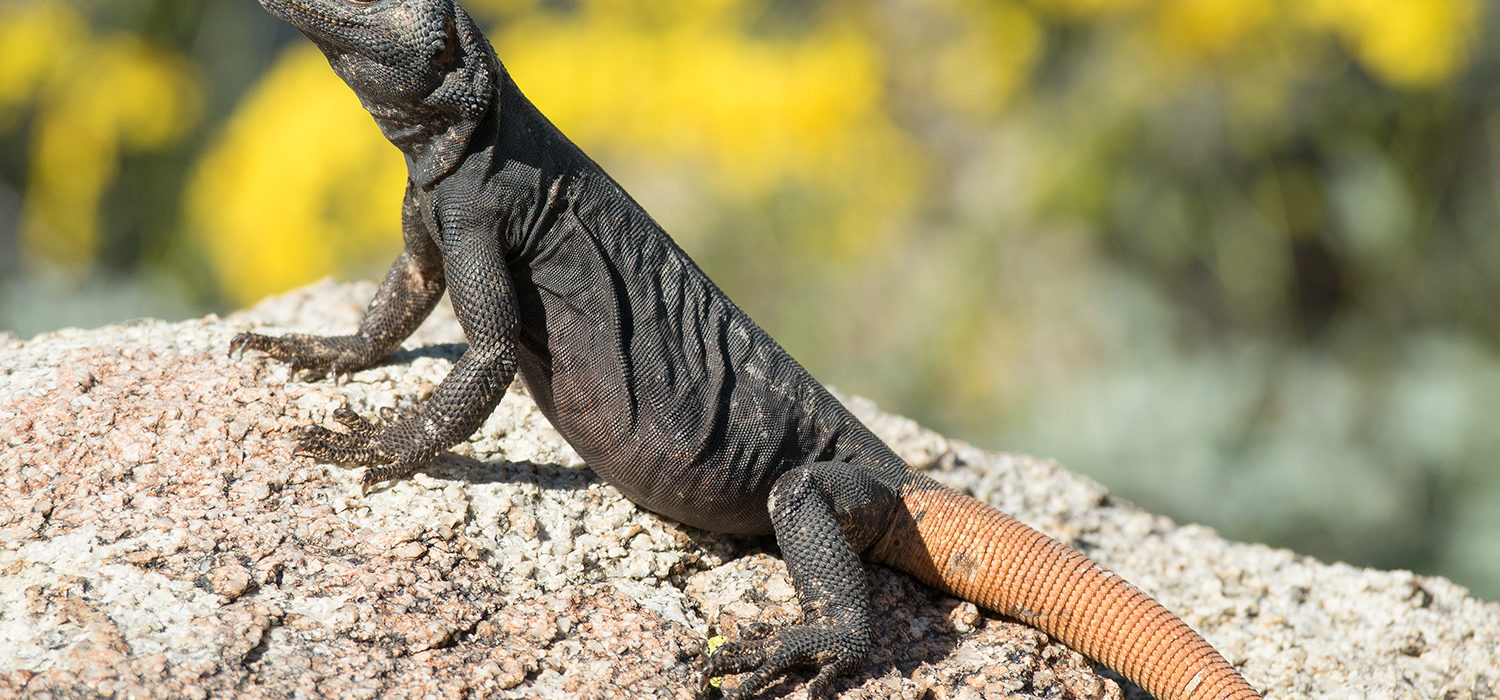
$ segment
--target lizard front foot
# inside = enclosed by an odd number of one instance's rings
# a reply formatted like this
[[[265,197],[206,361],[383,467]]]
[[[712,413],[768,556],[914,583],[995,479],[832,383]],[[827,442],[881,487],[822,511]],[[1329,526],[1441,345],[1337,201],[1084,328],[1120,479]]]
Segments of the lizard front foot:
[[[373,364],[379,357],[373,357],[368,343],[358,336],[337,336],[329,337],[300,334],[291,334],[284,336],[268,336],[252,332],[241,332],[231,340],[229,350],[231,356],[249,350],[259,351],[290,366],[293,378],[305,372],[310,380],[317,380],[331,374],[337,380]]]
[[[363,417],[346,407],[341,407],[334,412],[333,418],[346,430],[336,431],[320,425],[310,425],[303,428],[294,453],[299,456],[306,456],[326,462],[363,464],[368,467],[362,478],[361,491],[365,495],[375,483],[407,476],[424,466],[434,455],[416,454],[406,447],[415,444],[408,421],[392,422],[380,425]]]
[[[854,671],[864,661],[870,646],[868,635],[852,630],[829,626],[795,625],[773,633],[766,626],[755,625],[739,640],[725,644],[709,657],[705,665],[700,697],[711,695],[707,679],[742,673],[750,674],[723,695],[724,700],[744,700],[753,696],[795,666],[809,666],[817,669],[816,675],[807,685],[808,696],[814,698],[825,697],[835,677]]]

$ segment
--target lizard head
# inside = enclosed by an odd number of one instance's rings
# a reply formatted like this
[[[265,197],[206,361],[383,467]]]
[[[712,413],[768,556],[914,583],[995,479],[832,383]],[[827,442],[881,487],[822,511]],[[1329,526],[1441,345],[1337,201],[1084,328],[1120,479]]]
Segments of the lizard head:
[[[495,77],[500,68],[494,53],[470,17],[452,0],[259,0],[262,6],[303,33],[322,50],[335,72],[350,86],[390,140],[405,153],[413,181],[423,186],[452,170],[463,155],[475,127],[493,98]]]

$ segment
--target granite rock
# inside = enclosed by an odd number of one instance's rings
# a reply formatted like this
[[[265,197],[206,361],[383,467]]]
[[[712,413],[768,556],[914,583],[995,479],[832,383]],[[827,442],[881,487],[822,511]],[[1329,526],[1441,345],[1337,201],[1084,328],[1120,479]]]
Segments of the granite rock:
[[[438,383],[462,349],[462,334],[446,305],[386,364],[357,373],[347,384],[299,381],[263,357],[229,358],[228,341],[239,330],[348,332],[373,288],[324,282],[229,316],[176,323],[141,320],[90,331],[66,329],[26,341],[0,336],[0,696],[245,697],[691,697],[705,637],[750,623],[798,620],[793,591],[771,542],[695,531],[643,512],[593,476],[517,386],[475,436],[414,477],[361,497],[358,471],[292,456],[293,432],[346,404],[367,415],[410,409]],[[1500,695],[1500,605],[1479,600],[1443,578],[1322,563],[1286,550],[1226,541],[1202,526],[1178,525],[1111,497],[1104,488],[1045,460],[987,452],[937,435],[855,398],[850,406],[912,463],[1082,550],[1178,611],[1270,697],[1494,698]],[[846,698],[1118,698],[1144,695],[1043,634],[932,591],[899,573],[877,567],[870,573],[880,644],[864,669],[836,685]],[[803,698],[800,675],[775,688]]]

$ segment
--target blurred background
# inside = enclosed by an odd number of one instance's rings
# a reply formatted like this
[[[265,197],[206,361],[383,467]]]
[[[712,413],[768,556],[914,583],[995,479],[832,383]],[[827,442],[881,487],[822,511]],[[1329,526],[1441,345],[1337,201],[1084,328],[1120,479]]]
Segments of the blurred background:
[[[1500,63],[1496,13],[1477,0],[467,0],[516,80],[542,110],[635,194],[722,287],[823,380],[979,446],[1056,458],[1142,507],[1330,560],[1447,575],[1491,600],[1500,599]],[[248,0],[0,0],[0,328],[21,335],[147,316],[177,319],[232,310],[320,277],[377,278],[398,252],[402,162],[310,44]]]

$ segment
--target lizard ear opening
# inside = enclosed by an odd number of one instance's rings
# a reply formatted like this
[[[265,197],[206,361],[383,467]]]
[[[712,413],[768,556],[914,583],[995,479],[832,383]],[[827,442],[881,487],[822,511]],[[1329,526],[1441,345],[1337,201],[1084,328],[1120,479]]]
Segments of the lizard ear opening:
[[[456,68],[460,53],[459,38],[456,24],[452,17],[444,19],[444,44],[442,50],[432,58],[433,66],[445,72]]]

